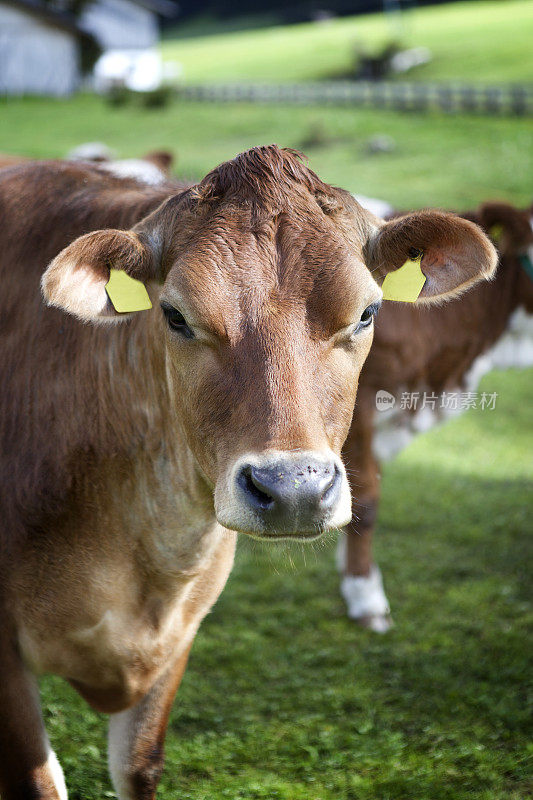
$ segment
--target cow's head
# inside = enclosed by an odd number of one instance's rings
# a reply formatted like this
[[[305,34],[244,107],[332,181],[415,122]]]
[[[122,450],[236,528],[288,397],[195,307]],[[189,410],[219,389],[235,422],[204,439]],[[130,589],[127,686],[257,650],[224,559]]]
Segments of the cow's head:
[[[518,261],[518,277],[515,288],[515,299],[529,314],[533,314],[533,207],[525,209],[519,209],[506,202],[485,202],[470,217],[488,232],[494,241],[502,259],[502,269],[508,268],[511,264],[515,268]]]
[[[492,273],[497,260],[493,246],[474,224],[445,213],[426,211],[385,223],[363,209],[348,193],[325,184],[303,164],[297,153],[272,146],[256,148],[215,169],[200,184],[169,200],[131,231],[98,231],[81,237],[59,254],[43,276],[43,290],[47,301],[87,321],[115,321],[121,318],[106,297],[110,265],[150,284],[154,302],[153,315],[166,355],[170,388],[189,444],[203,472],[213,486],[216,516],[223,526],[267,538],[316,536],[324,530],[345,525],[351,518],[350,490],[339,454],[350,425],[360,371],[373,337],[373,320],[382,299],[380,285],[387,273],[402,266],[414,248],[423,251],[422,267],[427,279],[419,301],[427,303],[443,300]]]

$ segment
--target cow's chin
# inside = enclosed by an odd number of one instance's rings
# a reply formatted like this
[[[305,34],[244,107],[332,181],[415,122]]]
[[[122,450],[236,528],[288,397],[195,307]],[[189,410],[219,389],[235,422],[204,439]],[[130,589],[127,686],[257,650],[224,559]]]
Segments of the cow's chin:
[[[340,459],[331,452],[325,454],[308,452],[289,455],[271,451],[267,455],[247,454],[236,461],[223,480],[218,480],[215,491],[215,511],[218,522],[224,527],[263,541],[278,541],[287,540],[312,541],[327,532],[341,528],[351,521],[351,494],[345,471]]]
[[[244,534],[255,540],[263,542],[276,542],[291,541],[310,542],[318,539],[326,533],[338,530],[348,523],[349,519],[347,521],[337,526],[317,526],[315,530],[293,532],[247,530],[240,528],[232,527],[218,519],[218,521],[224,528],[233,530],[240,534]]]
[[[293,529],[287,528],[281,529],[271,528],[263,523],[261,519],[249,518],[247,514],[243,515],[226,506],[216,512],[217,521],[225,528],[244,534],[261,541],[281,541],[288,540],[311,541],[319,538],[325,533],[340,529],[349,523],[351,519],[351,505],[350,498],[348,498],[347,508],[343,510],[339,509],[339,513],[329,520],[317,520],[315,527],[298,528],[297,523]]]

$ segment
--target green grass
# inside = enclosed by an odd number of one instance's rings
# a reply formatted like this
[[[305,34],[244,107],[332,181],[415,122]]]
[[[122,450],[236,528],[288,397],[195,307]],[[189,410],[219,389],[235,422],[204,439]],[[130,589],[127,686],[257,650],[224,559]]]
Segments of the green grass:
[[[185,81],[197,82],[244,80],[267,81],[295,81],[320,80],[346,73],[352,65],[355,45],[361,44],[366,48],[377,48],[392,39],[401,41],[407,46],[427,46],[433,53],[433,62],[410,73],[408,78],[424,80],[450,80],[495,82],[516,81],[529,81],[533,79],[533,61],[531,57],[531,43],[533,35],[533,0],[475,0],[470,2],[418,9],[404,13],[401,26],[382,14],[361,17],[343,18],[324,24],[311,23],[183,39],[165,40],[161,49],[166,60],[182,63]]]
[[[397,627],[384,638],[358,629],[345,618],[333,562],[333,542],[324,547],[274,550],[240,539],[236,568],[220,601],[201,627],[171,718],[167,743],[167,762],[159,797],[173,800],[431,800],[523,800],[531,795],[531,710],[527,701],[531,680],[528,635],[533,621],[528,563],[533,505],[532,481],[531,388],[532,370],[487,375],[482,389],[499,394],[495,411],[475,410],[419,439],[385,470],[376,554],[383,569]],[[46,678],[42,683],[47,727],[66,771],[71,800],[97,800],[112,796],[106,772],[104,722],[58,679]]]
[[[305,146],[311,165],[324,179],[361,193],[386,199],[401,208],[435,205],[460,209],[471,207],[488,198],[502,198],[521,204],[530,204],[533,191],[533,155],[530,120],[465,116],[423,115],[339,108],[205,104],[173,101],[167,108],[147,111],[135,105],[112,109],[99,97],[79,96],[70,100],[27,99],[3,101],[0,105],[0,152],[19,153],[37,157],[60,157],[80,142],[100,140],[113,147],[122,157],[140,155],[152,148],[169,148],[178,156],[178,173],[185,177],[200,178],[215,165],[254,145],[273,142],[299,148]],[[380,134],[391,136],[396,144],[394,152],[375,155],[368,153],[368,139]],[[329,142],[323,146],[304,145],[318,126]]]
[[[532,794],[528,682],[531,674],[527,645],[532,620],[528,549],[533,512],[531,410],[532,371],[493,373],[485,378],[483,389],[499,393],[496,411],[469,411],[465,416],[419,439],[384,471],[383,497],[376,545],[397,627],[384,638],[359,630],[345,618],[333,562],[333,543],[302,550],[268,549],[241,539],[235,570],[219,602],[200,630],[171,719],[167,743],[167,764],[158,797],[166,800],[524,800]],[[463,208],[497,196],[523,205],[531,201],[533,178],[530,120],[409,115],[351,109],[173,103],[163,110],[145,111],[134,105],[113,109],[97,97],[80,96],[68,101],[12,100],[0,103],[0,151],[55,158],[81,142],[100,139],[126,157],[165,147],[177,153],[179,175],[198,179],[217,163],[252,145],[270,142],[299,147],[319,125],[328,145],[308,148],[311,166],[325,179],[404,207],[435,205]],[[426,9],[413,17],[413,30],[427,26],[416,39],[442,53],[428,69],[450,76],[510,79],[525,74],[525,16],[532,20],[532,2],[496,4],[478,3],[454,9],[463,17],[451,34],[451,7]],[[106,769],[105,722],[60,680],[46,677],[42,682],[45,718],[52,742],[64,767],[72,800],[98,800],[113,796]],[[315,62],[320,75],[343,66],[358,22],[342,20],[327,27],[293,27],[295,59],[286,60],[287,44],[265,55],[264,45],[277,31],[261,31],[248,40],[262,69],[252,71],[240,37],[234,38],[237,67],[250,77],[296,77],[279,73],[281,56],[306,78]],[[217,77],[230,77],[232,38],[218,39],[195,43],[214,55],[211,63],[200,61],[193,41],[175,43],[176,54],[185,45],[206,80],[218,63]],[[384,133],[395,138],[395,151],[379,156],[368,154],[368,138]],[[479,9],[476,25],[493,52],[488,57],[461,25]],[[377,32],[379,18],[359,22]],[[324,44],[313,56],[310,35]],[[461,57],[457,63],[449,56],[454,46]],[[344,29],[345,52],[337,34]]]

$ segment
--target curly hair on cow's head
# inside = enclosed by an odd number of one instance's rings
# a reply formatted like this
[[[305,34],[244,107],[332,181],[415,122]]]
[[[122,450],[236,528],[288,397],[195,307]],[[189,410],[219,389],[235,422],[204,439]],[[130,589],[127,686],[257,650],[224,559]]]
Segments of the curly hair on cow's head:
[[[330,214],[341,209],[343,204],[335,188],[323,182],[307,165],[305,156],[297,150],[285,148],[273,144],[253,148],[220,165],[210,172],[199,184],[191,189],[189,198],[193,203],[210,205],[215,202],[223,200],[230,203],[249,206],[253,216],[264,216],[265,212],[269,214],[275,214],[287,209],[300,186],[316,197],[317,202],[324,212]]]

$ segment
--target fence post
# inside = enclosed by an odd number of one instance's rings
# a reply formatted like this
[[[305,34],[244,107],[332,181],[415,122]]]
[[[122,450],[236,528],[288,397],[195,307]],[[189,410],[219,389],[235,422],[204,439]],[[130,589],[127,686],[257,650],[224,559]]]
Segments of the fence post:
[[[500,111],[501,105],[501,94],[499,89],[495,87],[487,87],[485,91],[485,110],[490,114],[496,114]]]
[[[439,108],[448,113],[453,109],[453,98],[451,90],[448,85],[443,85],[437,87],[437,104]]]
[[[510,88],[510,111],[515,115],[524,115],[527,111],[527,94],[525,88],[519,85],[512,85]]]

